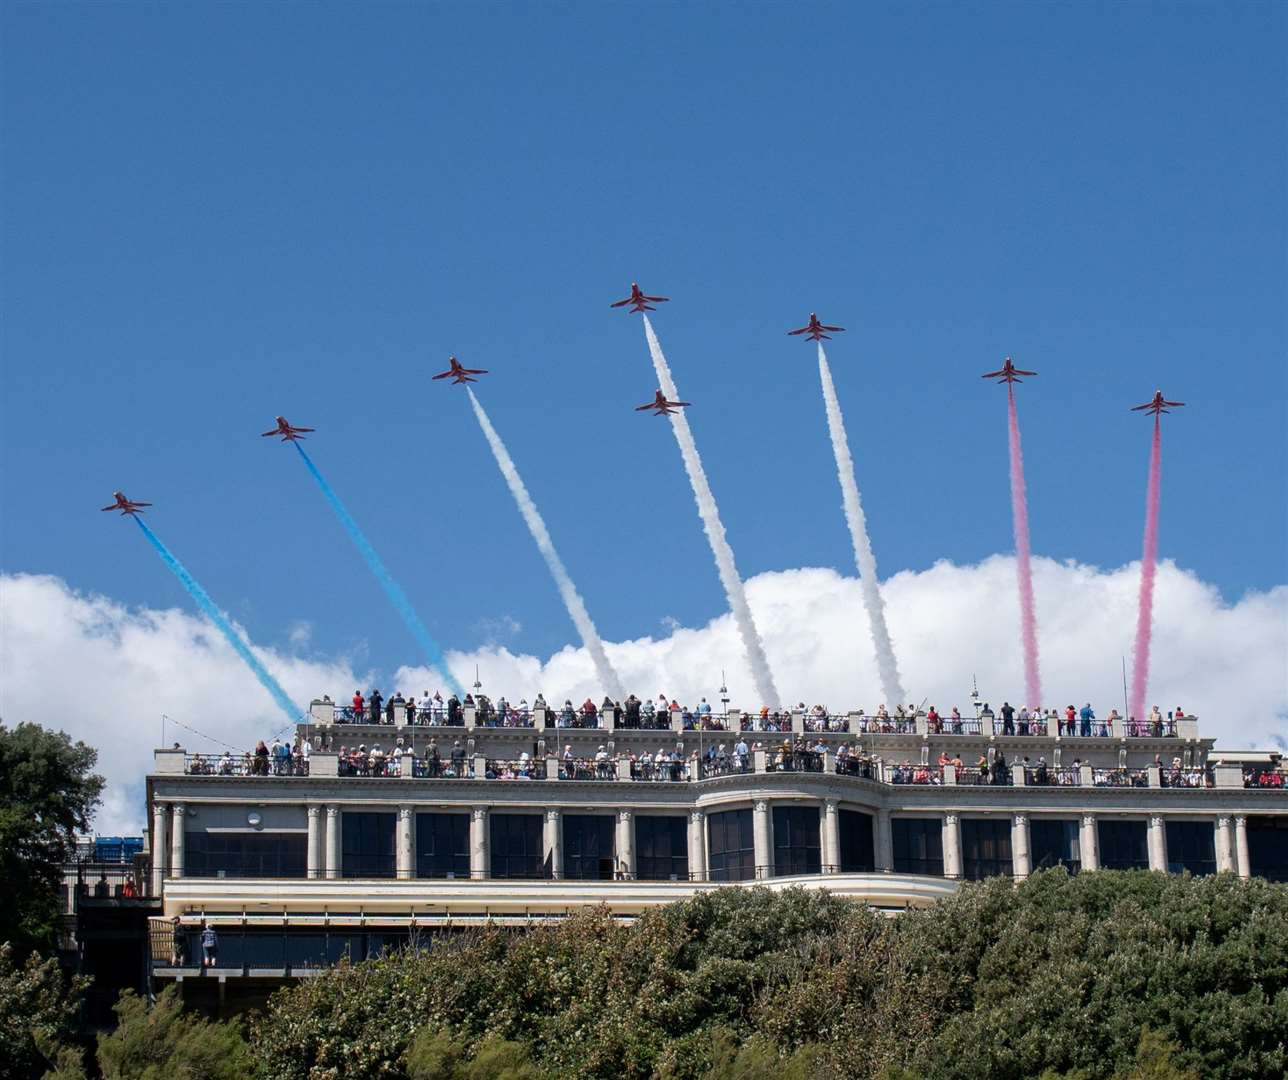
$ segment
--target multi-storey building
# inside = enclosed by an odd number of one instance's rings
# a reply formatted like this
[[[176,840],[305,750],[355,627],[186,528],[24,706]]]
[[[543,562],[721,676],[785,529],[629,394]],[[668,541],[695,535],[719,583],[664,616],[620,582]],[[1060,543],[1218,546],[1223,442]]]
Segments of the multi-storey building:
[[[411,725],[400,706],[389,725],[356,724],[350,711],[321,700],[297,734],[313,748],[306,762],[194,755],[179,748],[157,751],[147,786],[151,823],[149,893],[162,897],[164,914],[152,919],[153,978],[184,980],[186,995],[255,993],[349,957],[362,958],[415,938],[492,920],[522,925],[600,903],[620,917],[733,882],[820,887],[891,912],[932,903],[968,881],[1060,864],[1075,872],[1113,867],[1288,879],[1288,798],[1282,761],[1275,753],[1219,754],[1191,716],[1130,728],[1117,719],[1086,734],[1057,733],[1042,719],[1009,726],[996,719],[879,718],[792,712],[774,732],[759,718],[731,711],[688,730],[678,713],[643,719],[628,728],[610,713],[575,727],[540,708],[507,726],[488,726],[466,707],[451,725],[441,713],[419,713]],[[215,966],[202,969],[197,935],[205,922],[220,936]],[[411,751],[395,762],[371,753],[375,745]],[[172,963],[173,938],[181,940],[181,963]]]

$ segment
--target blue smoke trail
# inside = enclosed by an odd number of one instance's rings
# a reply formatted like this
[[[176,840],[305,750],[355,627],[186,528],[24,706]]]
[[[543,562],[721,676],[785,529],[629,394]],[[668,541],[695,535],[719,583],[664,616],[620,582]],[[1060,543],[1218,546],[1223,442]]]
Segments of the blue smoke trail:
[[[464,698],[463,689],[450,672],[441,650],[430,634],[403,591],[396,582],[338,496],[324,478],[298,441],[292,440],[303,461],[326,498],[409,630],[418,642],[428,662],[442,674],[450,690],[459,697]]]
[[[167,566],[181,582],[206,616],[212,621],[274,699],[293,725],[301,720],[303,713],[290,699],[282,687],[270,674],[235,630],[227,618],[201,586],[139,516],[131,515]]]

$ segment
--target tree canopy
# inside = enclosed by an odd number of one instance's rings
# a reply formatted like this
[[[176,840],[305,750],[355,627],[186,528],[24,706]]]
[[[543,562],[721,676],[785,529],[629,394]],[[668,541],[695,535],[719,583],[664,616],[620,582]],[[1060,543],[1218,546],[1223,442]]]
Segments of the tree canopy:
[[[21,955],[35,949],[46,951],[56,948],[60,910],[58,896],[63,864],[72,857],[75,832],[87,830],[103,787],[103,778],[92,772],[98,752],[80,742],[73,743],[65,733],[51,731],[29,722],[10,728],[0,724],[0,942],[10,942]]]

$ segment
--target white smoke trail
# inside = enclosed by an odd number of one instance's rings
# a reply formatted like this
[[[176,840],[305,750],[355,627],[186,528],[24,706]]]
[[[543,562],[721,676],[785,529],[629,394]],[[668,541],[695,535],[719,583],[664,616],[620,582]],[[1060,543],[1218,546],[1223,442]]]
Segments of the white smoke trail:
[[[554,546],[546,526],[502,440],[471,389],[466,388],[476,416],[504,478],[535,541],[552,575],[565,606],[591,657],[604,690],[617,702],[625,697],[619,677],[608,658],[602,641],[584,603]]]
[[[818,344],[819,369],[827,418],[843,499],[843,507],[851,538],[860,579],[861,593],[875,650],[878,670],[885,698],[892,703],[906,701],[885,616],[884,602],[880,590],[875,557],[867,530],[842,414],[824,349],[820,340]]]
[[[755,624],[724,528],[686,417],[682,411],[675,411],[670,418],[709,543],[716,561],[717,569],[740,635],[757,692],[763,703],[776,710],[779,706],[779,698],[760,635]],[[647,341],[661,390],[669,400],[678,400],[678,393],[662,349],[647,315],[643,315]]]

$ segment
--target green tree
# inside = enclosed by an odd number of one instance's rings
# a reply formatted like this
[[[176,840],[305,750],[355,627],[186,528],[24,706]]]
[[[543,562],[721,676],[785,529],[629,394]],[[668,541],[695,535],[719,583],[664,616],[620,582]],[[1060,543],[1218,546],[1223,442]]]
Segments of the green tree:
[[[11,729],[0,724],[0,942],[10,941],[21,955],[31,950],[49,951],[57,946],[60,909],[58,894],[63,866],[74,852],[74,833],[87,829],[103,788],[103,778],[92,772],[98,753],[81,742],[73,743],[65,733],[49,731],[35,724],[22,723]]]
[[[115,1007],[118,1023],[116,1030],[99,1038],[97,1060],[104,1080],[244,1080],[253,1073],[253,1059],[237,1022],[210,1022],[184,1009],[176,987],[170,986],[158,997],[154,1006],[129,990],[124,991]]]
[[[39,1075],[67,1049],[74,1034],[80,996],[89,981],[78,978],[67,980],[54,959],[42,960],[37,954],[29,954],[21,965],[16,962],[13,947],[0,943],[0,1078],[25,1078]]]

